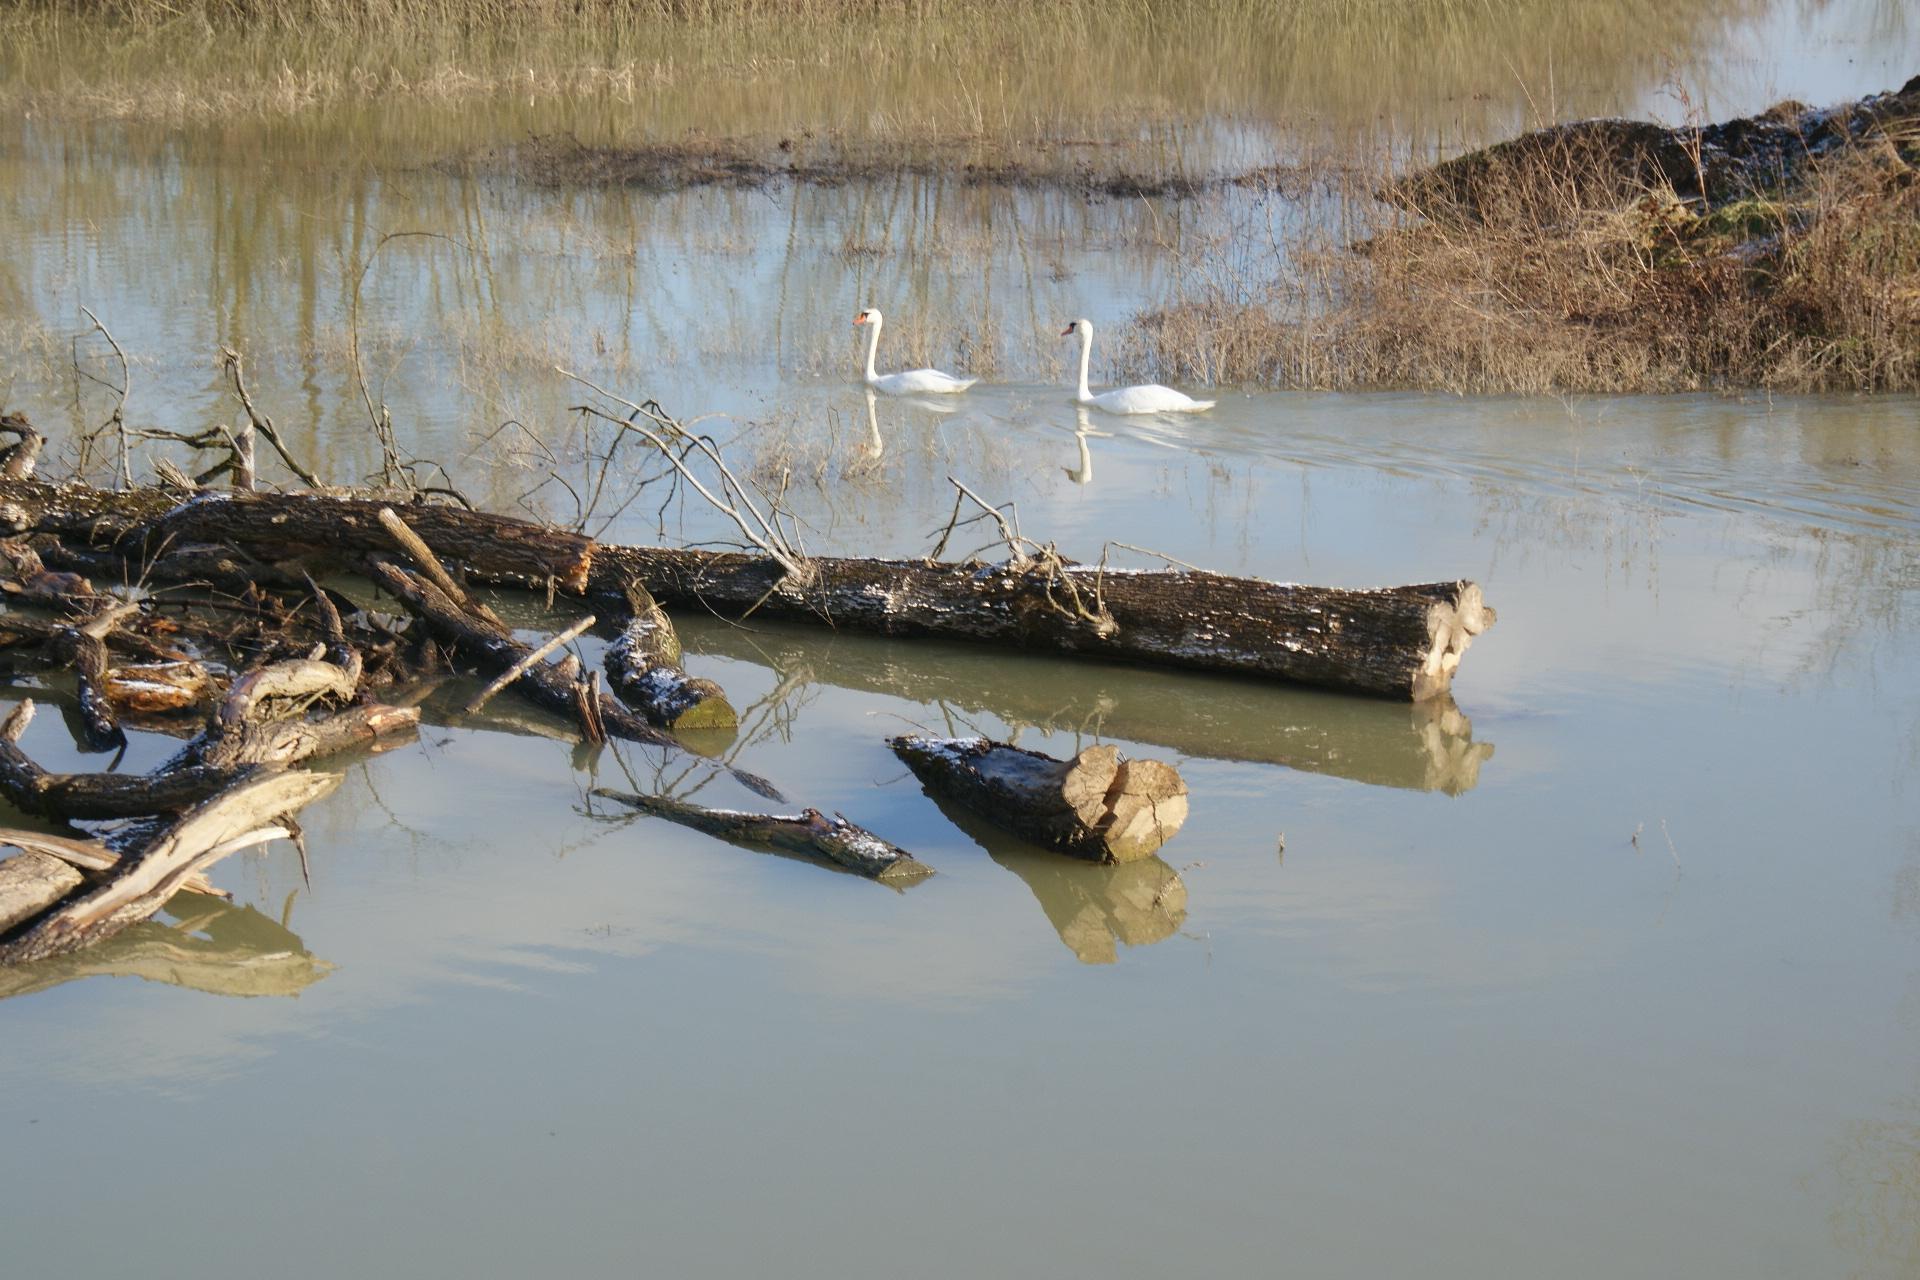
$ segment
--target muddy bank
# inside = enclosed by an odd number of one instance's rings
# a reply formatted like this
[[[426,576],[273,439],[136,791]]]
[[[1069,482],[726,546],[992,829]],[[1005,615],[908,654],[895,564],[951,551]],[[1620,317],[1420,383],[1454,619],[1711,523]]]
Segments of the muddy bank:
[[[1352,194],[1353,222],[1318,238],[1311,231],[1277,250],[1274,275],[1254,289],[1186,297],[1137,317],[1133,363],[1164,378],[1330,388],[1401,387],[1468,393],[1617,393],[1754,388],[1799,392],[1920,391],[1920,77],[1896,91],[1821,110],[1794,103],[1696,130],[1609,119],[1556,126]]]
[[[593,145],[565,136],[537,136],[510,147],[490,148],[448,160],[447,166],[462,173],[505,176],[551,188],[629,187],[656,193],[704,187],[760,188],[788,183],[828,187],[897,176],[947,177],[977,187],[1063,190],[1094,198],[1189,198],[1231,182],[1274,182],[1270,172],[1202,178],[1133,168],[1118,160],[1119,144],[1090,141],[983,148],[974,143],[849,146],[835,137],[806,134],[758,143],[739,138],[692,133],[678,139],[621,145]]]
[[[1920,141],[1920,75],[1899,89],[1840,105],[1816,108],[1789,99],[1759,114],[1700,127],[1671,128],[1643,121],[1600,118],[1557,125],[1439,163],[1386,186],[1383,196],[1431,219],[1497,221],[1510,214],[1509,203],[1538,195],[1541,182],[1563,178],[1569,189],[1553,193],[1556,201],[1587,207],[1653,193],[1668,194],[1709,211],[1743,199],[1786,197],[1805,185],[1811,167],[1821,159],[1880,141],[1911,164]]]

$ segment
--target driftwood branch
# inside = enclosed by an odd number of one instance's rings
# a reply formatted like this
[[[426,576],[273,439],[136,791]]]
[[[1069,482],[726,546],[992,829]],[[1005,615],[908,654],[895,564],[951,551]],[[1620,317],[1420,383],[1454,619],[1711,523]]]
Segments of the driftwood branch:
[[[230,852],[288,836],[292,830],[283,817],[339,786],[340,776],[310,772],[268,773],[248,778],[189,812],[125,859],[124,869],[103,885],[39,918],[0,943],[0,964],[18,964],[79,949],[154,913],[197,872]]]

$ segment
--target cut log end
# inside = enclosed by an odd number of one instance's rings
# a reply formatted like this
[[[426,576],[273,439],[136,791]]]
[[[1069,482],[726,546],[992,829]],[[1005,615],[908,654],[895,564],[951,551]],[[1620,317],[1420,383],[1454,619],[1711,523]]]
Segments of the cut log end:
[[[1187,787],[1174,767],[1158,761],[1122,759],[1112,745],[1089,746],[1069,762],[982,738],[944,739],[906,735],[890,739],[890,744],[930,791],[972,810],[997,825],[1062,853],[1098,862],[1125,863],[1149,857],[1177,833],[1187,816]]]
[[[1414,674],[1411,693],[1413,701],[1423,701],[1449,693],[1453,676],[1473,639],[1492,625],[1497,618],[1495,610],[1484,603],[1482,589],[1474,582],[1460,582],[1454,599],[1434,603],[1428,609],[1427,630],[1431,643],[1425,658]]]

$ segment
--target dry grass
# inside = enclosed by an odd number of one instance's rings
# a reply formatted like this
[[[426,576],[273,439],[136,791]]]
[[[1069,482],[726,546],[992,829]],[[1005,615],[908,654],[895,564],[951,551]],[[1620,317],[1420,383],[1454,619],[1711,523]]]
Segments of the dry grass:
[[[1352,193],[1349,220],[1330,228],[1323,223],[1282,248],[1276,275],[1256,287],[1212,288],[1137,318],[1133,354],[1139,365],[1175,379],[1321,387],[1403,386],[1476,393],[1623,392],[1759,386],[1784,391],[1920,391],[1920,129],[1903,123],[1827,153],[1784,184],[1715,204],[1682,197],[1664,177],[1636,171],[1612,174],[1577,147],[1550,149],[1480,175],[1472,217],[1455,208],[1411,210]]]

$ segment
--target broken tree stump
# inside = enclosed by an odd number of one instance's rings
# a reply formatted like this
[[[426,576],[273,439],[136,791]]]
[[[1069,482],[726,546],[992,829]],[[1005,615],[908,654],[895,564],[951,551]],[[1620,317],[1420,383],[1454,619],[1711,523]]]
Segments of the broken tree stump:
[[[1159,761],[1122,759],[1112,745],[1089,746],[1069,762],[984,738],[951,739],[902,734],[888,742],[930,792],[956,802],[1000,826],[1050,848],[1095,862],[1124,863],[1149,857],[1180,829],[1188,810],[1186,786],[1174,768]]]
[[[737,728],[739,717],[720,686],[712,680],[689,676],[683,668],[681,642],[669,617],[643,586],[633,581],[623,590],[630,617],[620,636],[608,646],[603,660],[612,689],[656,726],[673,731]]]

